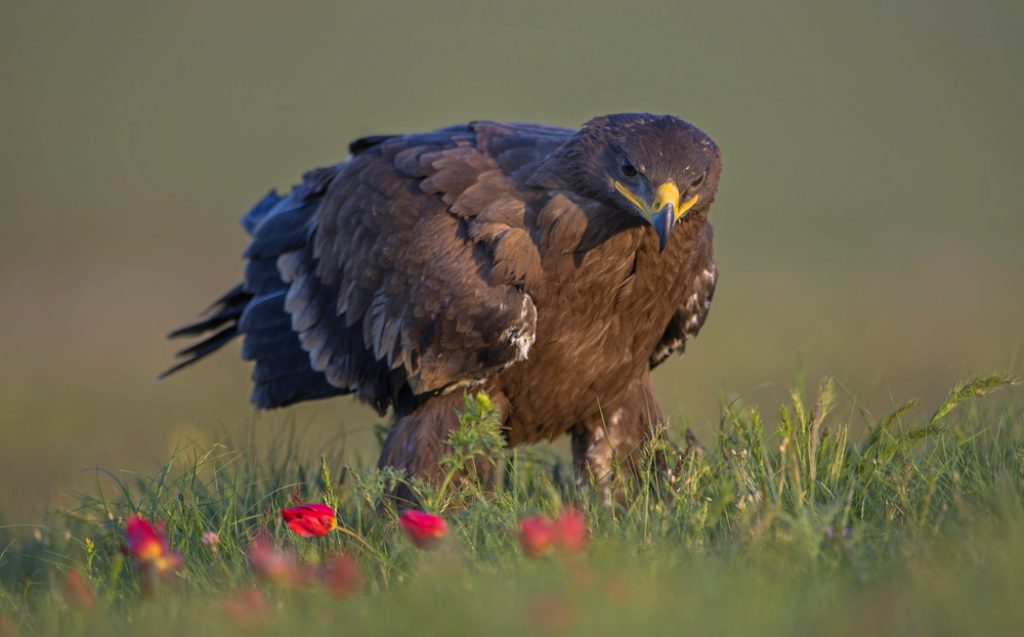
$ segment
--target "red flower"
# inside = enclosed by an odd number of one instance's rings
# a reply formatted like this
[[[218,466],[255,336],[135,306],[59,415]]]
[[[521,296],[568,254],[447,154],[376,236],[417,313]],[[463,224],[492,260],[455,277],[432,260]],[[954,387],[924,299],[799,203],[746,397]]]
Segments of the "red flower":
[[[96,598],[95,594],[87,584],[79,572],[73,570],[66,573],[64,581],[64,589],[67,602],[72,607],[82,610],[90,610],[96,604]]]
[[[568,552],[578,552],[584,549],[588,541],[589,537],[585,519],[582,513],[575,509],[564,509],[554,524],[557,541],[560,548]]]
[[[125,554],[133,558],[140,567],[155,569],[160,574],[166,574],[181,567],[183,563],[182,555],[170,551],[162,522],[153,523],[139,515],[133,515],[128,518],[125,528],[125,540],[122,550]]]
[[[351,596],[361,591],[364,584],[362,572],[357,562],[347,555],[339,554],[329,559],[323,572],[323,583],[326,589],[336,597],[343,599]]]
[[[140,572],[140,589],[143,597],[151,597],[155,592],[159,577],[172,577],[176,571],[182,567],[183,561],[181,554],[170,551],[162,522],[153,523],[140,515],[133,515],[128,518],[125,528],[125,540],[121,551],[134,559]]]
[[[570,553],[578,552],[584,549],[588,541],[588,533],[584,516],[576,509],[565,509],[554,522],[545,516],[535,516],[523,519],[519,524],[519,540],[524,553],[529,557],[538,557],[547,554],[553,546]]]
[[[404,510],[399,517],[399,524],[403,527],[412,543],[419,548],[428,548],[446,535],[448,530],[447,524],[441,517],[416,510]]]
[[[307,504],[291,507],[281,508],[282,517],[289,529],[303,537],[324,537],[337,528],[337,520],[333,509],[325,504]]]
[[[125,541],[122,548],[123,552],[140,563],[151,563],[166,553],[168,549],[167,541],[161,524],[155,525],[145,518],[138,515],[133,515],[128,518],[125,528]]]
[[[555,526],[550,519],[544,516],[533,516],[519,521],[519,539],[523,552],[529,557],[538,557],[547,554],[556,542],[556,531]]]

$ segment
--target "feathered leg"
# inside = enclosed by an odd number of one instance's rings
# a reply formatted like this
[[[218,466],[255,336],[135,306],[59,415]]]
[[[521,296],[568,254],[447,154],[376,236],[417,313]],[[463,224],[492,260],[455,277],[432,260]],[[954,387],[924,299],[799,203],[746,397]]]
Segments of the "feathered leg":
[[[664,433],[664,419],[660,408],[655,399],[649,373],[645,373],[630,386],[621,402],[602,411],[601,417],[579,423],[571,430],[573,461],[581,484],[593,484],[601,486],[607,498],[611,498],[610,484],[616,469],[629,473],[635,477],[652,461],[659,465],[664,464],[663,454],[657,452],[652,456],[645,452],[645,446],[661,438]]]
[[[411,413],[399,419],[391,426],[378,464],[379,468],[392,467],[403,470],[406,478],[417,478],[436,485],[442,481],[446,472],[441,460],[450,449],[447,440],[450,432],[458,426],[458,415],[464,408],[465,400],[463,391],[452,391],[434,397],[421,404]],[[400,485],[388,495],[398,502],[399,507],[416,505],[416,498],[407,485]],[[474,468],[478,477],[487,481],[495,469],[487,463],[478,462]],[[491,398],[499,408],[503,419],[508,415],[507,401],[502,394],[490,392]]]

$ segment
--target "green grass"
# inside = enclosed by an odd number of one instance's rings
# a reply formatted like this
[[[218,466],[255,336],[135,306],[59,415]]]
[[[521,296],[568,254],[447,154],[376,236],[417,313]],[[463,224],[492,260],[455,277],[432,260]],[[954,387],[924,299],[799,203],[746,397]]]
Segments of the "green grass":
[[[664,445],[671,476],[653,470],[653,452],[639,458],[650,469],[639,482],[613,479],[616,504],[605,504],[601,487],[576,488],[568,463],[549,452],[498,449],[486,399],[468,397],[454,452],[445,459],[451,475],[484,458],[495,458],[504,469],[496,485],[454,478],[441,490],[414,483],[426,507],[443,515],[452,527],[449,537],[434,551],[418,551],[406,541],[383,494],[395,476],[302,448],[301,439],[285,435],[264,454],[252,442],[186,446],[151,478],[100,475],[97,490],[29,536],[14,536],[15,526],[0,530],[0,633],[71,635],[197,635],[214,633],[400,635],[645,634],[758,635],[990,634],[1017,631],[1024,622],[1018,591],[1024,590],[1024,405],[1014,391],[986,401],[970,401],[1014,381],[999,374],[960,385],[933,412],[911,402],[877,418],[826,380],[808,401],[795,391],[790,402],[771,414],[734,402],[724,407],[717,439],[698,442],[679,431],[669,432],[680,446]],[[361,593],[343,600],[331,596],[319,585],[284,587],[255,582],[244,554],[251,536],[262,530],[312,565],[339,551],[358,559],[367,583]],[[145,600],[140,597],[139,572],[120,552],[124,519],[133,512],[165,521],[171,547],[185,556],[184,569]],[[538,513],[553,515],[570,504],[585,511],[593,539],[584,555],[527,559],[517,546],[517,520]],[[344,530],[321,539],[301,539],[282,526],[278,511],[293,498],[334,504]],[[255,626],[236,623],[224,607],[233,592],[257,585],[270,601],[270,615]],[[77,609],[62,585],[69,570],[79,570],[99,600],[90,610]],[[213,530],[221,539],[216,553],[201,542],[202,533]]]

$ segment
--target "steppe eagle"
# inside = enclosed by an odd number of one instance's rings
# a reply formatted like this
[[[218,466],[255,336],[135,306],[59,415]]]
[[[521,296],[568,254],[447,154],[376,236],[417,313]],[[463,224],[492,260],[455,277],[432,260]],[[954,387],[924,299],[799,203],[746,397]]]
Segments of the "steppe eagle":
[[[422,133],[365,137],[350,143],[347,161],[311,171],[285,196],[271,191],[241,221],[251,237],[243,281],[214,303],[203,320],[173,332],[171,337],[202,336],[203,340],[179,353],[181,360],[169,373],[191,364],[241,335],[243,359],[254,361],[252,402],[263,409],[304,401],[351,393],[394,419],[380,461],[426,479],[434,477],[465,388],[483,388],[498,406],[509,446],[570,435],[576,467],[599,477],[609,473],[614,453],[628,458],[645,440],[662,416],[653,398],[650,370],[684,347],[705,322],[718,276],[707,215],[719,182],[722,161],[716,144],[696,127],[672,115],[622,114],[596,117],[577,130],[534,124],[479,121]]]

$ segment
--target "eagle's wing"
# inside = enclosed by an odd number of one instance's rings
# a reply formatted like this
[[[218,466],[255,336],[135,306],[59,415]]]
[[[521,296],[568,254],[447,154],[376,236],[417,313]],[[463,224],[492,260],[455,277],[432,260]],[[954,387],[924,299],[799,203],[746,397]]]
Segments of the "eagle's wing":
[[[712,244],[713,232],[710,224],[706,223],[689,262],[687,270],[690,274],[683,300],[670,321],[650,360],[650,368],[657,366],[673,354],[680,354],[684,352],[687,340],[696,337],[707,317],[713,297],[718,276],[718,270],[714,258]]]
[[[281,252],[276,267],[287,289],[283,304],[312,371],[322,374],[331,386],[356,393],[382,410],[410,394],[415,396],[482,380],[526,358],[535,336],[536,309],[528,291],[541,280],[540,256],[525,227],[526,204],[520,193],[520,183],[570,132],[563,129],[482,122],[418,135],[367,138],[353,143],[354,158],[337,169],[308,225],[308,239],[298,248]]]

